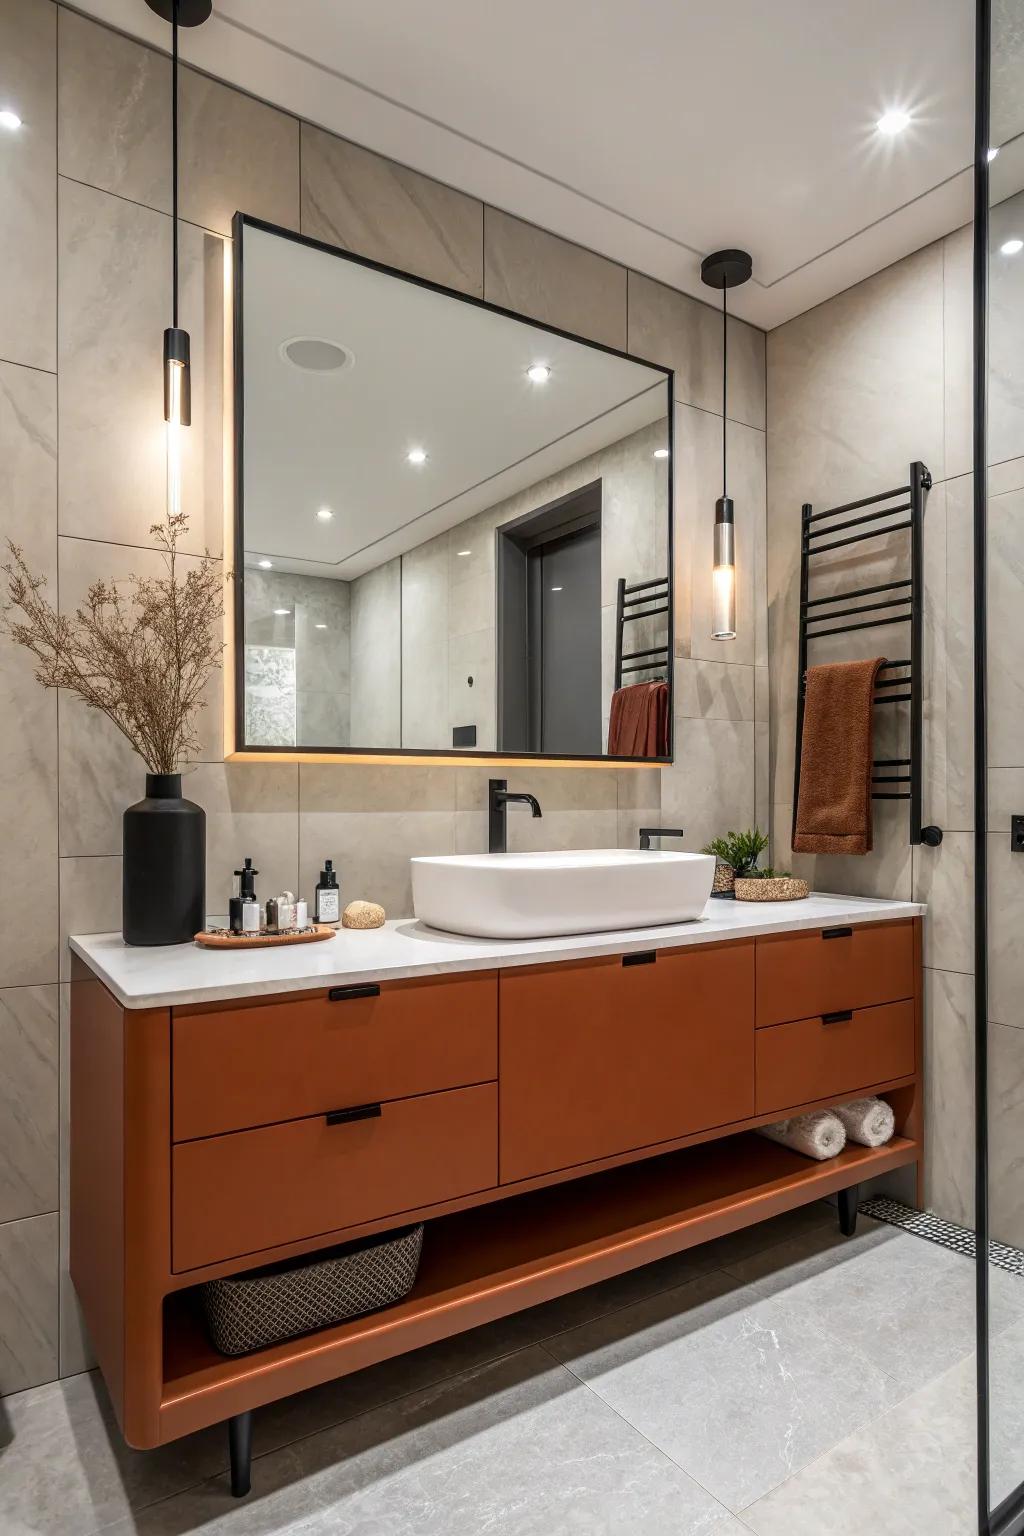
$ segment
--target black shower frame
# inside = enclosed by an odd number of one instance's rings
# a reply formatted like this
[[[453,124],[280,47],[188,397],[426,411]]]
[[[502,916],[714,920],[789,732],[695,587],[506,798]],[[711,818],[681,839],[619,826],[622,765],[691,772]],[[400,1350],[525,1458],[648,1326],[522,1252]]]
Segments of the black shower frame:
[[[232,220],[234,526],[233,541],[234,752],[234,759],[278,757],[284,762],[306,757],[352,761],[439,760],[457,763],[603,763],[622,766],[672,765],[674,740],[674,666],[668,666],[669,709],[669,750],[665,756],[643,757],[603,754],[504,753],[480,749],[391,747],[386,748],[297,745],[280,747],[246,743],[245,735],[244,654],[244,368],[243,326],[244,232],[247,228],[271,234],[469,305],[519,322],[538,330],[648,368],[664,376],[666,395],[666,440],[670,455],[667,491],[668,657],[675,654],[674,547],[675,417],[674,369],[430,280],[343,249],[237,210]]]

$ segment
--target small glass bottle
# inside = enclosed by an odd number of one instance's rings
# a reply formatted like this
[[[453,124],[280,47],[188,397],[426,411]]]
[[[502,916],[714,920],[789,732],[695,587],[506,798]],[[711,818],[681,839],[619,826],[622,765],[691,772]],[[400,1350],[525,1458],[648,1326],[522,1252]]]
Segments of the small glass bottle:
[[[244,868],[234,872],[237,884],[236,893],[231,897],[229,905],[229,925],[232,933],[241,934],[251,934],[260,932],[260,906],[255,895],[255,878],[260,871],[253,869],[251,857],[245,857]]]
[[[317,922],[328,924],[336,924],[340,918],[340,889],[336,873],[333,868],[332,860],[327,859],[315,890],[315,917]]]

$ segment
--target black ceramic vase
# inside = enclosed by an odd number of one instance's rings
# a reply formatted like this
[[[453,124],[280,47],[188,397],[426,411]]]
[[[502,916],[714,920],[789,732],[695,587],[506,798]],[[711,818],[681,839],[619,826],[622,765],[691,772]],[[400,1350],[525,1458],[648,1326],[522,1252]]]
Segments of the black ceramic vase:
[[[146,797],[126,810],[123,819],[123,895],[122,928],[124,941],[130,945],[167,945],[187,942],[205,926],[205,812],[201,807],[181,797],[181,774],[146,774]]]

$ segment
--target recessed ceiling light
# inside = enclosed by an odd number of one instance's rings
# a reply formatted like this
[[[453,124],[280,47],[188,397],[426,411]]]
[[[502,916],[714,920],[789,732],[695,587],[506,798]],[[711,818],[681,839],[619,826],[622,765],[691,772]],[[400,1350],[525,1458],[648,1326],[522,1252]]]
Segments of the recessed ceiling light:
[[[997,157],[1000,151],[998,146],[994,147],[990,147],[987,152],[987,160],[989,164]]]
[[[886,111],[877,122],[876,127],[879,132],[887,136],[894,136],[905,130],[911,122],[911,116],[906,110],[894,108]]]
[[[22,126],[22,120],[13,110],[5,109],[0,112],[0,126],[12,131],[16,130]]]
[[[550,590],[553,592],[560,592],[563,590],[563,586],[552,586]]]
[[[291,612],[291,610],[284,608],[277,608],[273,610],[275,616],[288,616]]]
[[[654,451],[653,456],[656,459],[664,459],[669,457],[669,450],[666,448],[659,448]]]
[[[326,623],[316,623],[314,627],[318,630],[326,630],[328,626]]]
[[[1017,238],[1011,238],[1003,243],[1000,247],[1001,254],[1008,256],[1018,254],[1024,247],[1024,240]]]
[[[427,459],[426,451],[420,447],[415,447],[408,452],[407,457],[407,461],[411,464],[419,466],[425,463]]]
[[[280,354],[284,360],[301,371],[323,373],[339,371],[354,366],[355,361],[354,354],[342,345],[322,338],[299,336],[285,341],[279,348]]]
[[[272,562],[268,559],[260,559],[257,563],[260,569],[272,569]]]
[[[527,369],[527,376],[534,384],[542,384],[547,382],[551,374],[551,369],[548,365],[541,363],[536,363]]]
[[[331,520],[333,517],[333,511],[327,507],[321,507],[316,514],[318,520],[326,522]]]
[[[467,557],[473,552],[469,549],[462,549],[457,552],[457,557]]]

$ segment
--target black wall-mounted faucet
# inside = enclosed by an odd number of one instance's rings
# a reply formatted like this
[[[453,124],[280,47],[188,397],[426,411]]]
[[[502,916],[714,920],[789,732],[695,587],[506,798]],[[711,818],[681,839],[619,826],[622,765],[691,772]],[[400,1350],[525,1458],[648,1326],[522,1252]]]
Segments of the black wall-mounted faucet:
[[[652,837],[676,837],[681,838],[685,835],[684,830],[664,827],[641,827],[639,831],[639,846],[641,851],[650,851]]]
[[[531,793],[508,792],[506,779],[491,779],[489,783],[488,802],[488,853],[503,853],[507,851],[507,806],[509,802],[525,803],[531,807],[533,818],[542,817],[541,805]]]

